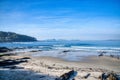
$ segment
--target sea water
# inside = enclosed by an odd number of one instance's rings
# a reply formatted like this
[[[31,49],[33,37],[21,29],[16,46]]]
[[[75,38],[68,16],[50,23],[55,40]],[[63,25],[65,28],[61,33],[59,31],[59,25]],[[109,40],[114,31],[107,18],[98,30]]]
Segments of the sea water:
[[[38,53],[31,55],[34,56],[46,56],[57,57],[69,60],[79,60],[81,57],[86,56],[94,55],[98,55],[102,52],[104,52],[106,56],[107,55],[115,55],[120,56],[120,41],[114,40],[106,40],[88,41],[72,40],[58,40],[50,41],[44,40],[46,41],[29,42],[14,42],[0,43],[0,47],[6,47],[14,49],[16,49],[16,53],[18,51],[25,52],[33,50],[40,50],[43,52],[36,52]]]

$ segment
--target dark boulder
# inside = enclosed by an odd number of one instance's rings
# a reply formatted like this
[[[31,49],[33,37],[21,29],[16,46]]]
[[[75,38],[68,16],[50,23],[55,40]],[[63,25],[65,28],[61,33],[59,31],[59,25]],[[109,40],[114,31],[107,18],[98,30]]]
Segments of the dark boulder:
[[[65,73],[58,78],[54,79],[57,80],[76,80],[74,79],[77,75],[77,71],[72,70],[67,73]]]
[[[13,50],[6,47],[0,47],[0,52],[6,52],[11,51]]]

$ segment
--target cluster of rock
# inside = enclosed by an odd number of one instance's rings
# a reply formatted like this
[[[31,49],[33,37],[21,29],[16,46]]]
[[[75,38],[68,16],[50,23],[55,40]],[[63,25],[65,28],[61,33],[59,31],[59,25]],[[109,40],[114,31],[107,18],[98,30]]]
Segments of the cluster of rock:
[[[120,74],[117,74],[113,72],[109,73],[102,73],[99,78],[101,80],[120,80]],[[54,79],[57,80],[75,80],[75,78],[77,75],[77,71],[72,70],[67,73],[65,73],[58,78]],[[88,74],[83,77],[86,79],[91,75],[89,72]]]
[[[113,72],[109,73],[102,73],[102,75],[100,77],[101,80],[120,80],[120,74],[117,74]]]

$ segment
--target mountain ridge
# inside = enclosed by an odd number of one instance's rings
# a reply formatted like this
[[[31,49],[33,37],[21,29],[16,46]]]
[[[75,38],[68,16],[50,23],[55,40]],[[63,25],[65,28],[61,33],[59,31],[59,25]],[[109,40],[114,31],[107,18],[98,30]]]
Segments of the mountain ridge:
[[[10,32],[0,31],[0,42],[26,42],[37,41],[37,39],[33,37],[21,34],[13,33],[15,32]]]

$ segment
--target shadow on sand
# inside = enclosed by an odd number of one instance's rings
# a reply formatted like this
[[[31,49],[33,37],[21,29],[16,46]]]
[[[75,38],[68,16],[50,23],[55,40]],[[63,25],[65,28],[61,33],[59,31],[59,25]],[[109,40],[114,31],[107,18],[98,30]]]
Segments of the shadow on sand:
[[[18,64],[28,62],[28,60],[31,58],[27,57],[25,57],[21,58],[12,60],[14,59],[4,59],[0,58],[3,60],[0,60],[0,80],[55,80],[56,77],[44,74],[40,72],[36,72],[29,70],[25,70],[24,67],[21,67],[17,66]]]
[[[1,70],[0,71],[0,80],[55,80],[55,77],[53,76],[46,75],[41,73],[37,73],[35,72],[22,69],[3,69]]]
[[[29,70],[25,70],[24,67],[15,66],[18,64],[23,63],[28,61],[29,57],[25,57],[23,58],[13,60],[9,59],[0,61],[0,80],[55,80],[55,78],[56,77],[47,75],[40,73],[34,72]]]

